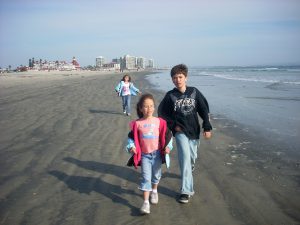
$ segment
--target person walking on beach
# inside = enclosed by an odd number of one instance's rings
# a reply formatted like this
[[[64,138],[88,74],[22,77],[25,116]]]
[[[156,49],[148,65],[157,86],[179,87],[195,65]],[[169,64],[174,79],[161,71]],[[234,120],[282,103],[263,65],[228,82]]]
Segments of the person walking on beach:
[[[153,96],[150,94],[143,94],[140,98],[137,104],[136,109],[139,119],[130,122],[130,126],[131,130],[128,135],[128,142],[126,147],[127,151],[133,154],[133,165],[136,169],[140,164],[141,168],[142,179],[139,188],[143,193],[143,197],[144,201],[139,211],[143,214],[150,214],[150,208],[149,197],[152,204],[158,204],[158,185],[161,178],[161,169],[162,163],[165,163],[169,153],[172,149],[172,133],[167,127],[166,121],[161,118],[153,116],[155,109],[155,104]]]
[[[115,88],[115,90],[118,94],[118,96],[122,97],[122,103],[123,113],[130,117],[131,113],[131,105],[130,107],[131,101],[131,95],[137,95],[137,93],[141,93],[139,89],[135,87],[133,83],[131,81],[131,77],[127,74],[125,75],[124,75],[122,79]]]
[[[183,64],[175,65],[171,70],[171,77],[175,88],[166,93],[158,108],[158,115],[166,120],[169,128],[175,137],[181,174],[181,193],[178,200],[181,203],[189,203],[190,197],[194,194],[193,179],[193,172],[197,155],[197,149],[200,142],[200,126],[198,116],[199,115],[203,121],[202,126],[204,130],[203,134],[205,138],[210,138],[212,127],[209,118],[209,108],[207,100],[197,88],[186,85],[187,80],[188,70],[187,66]]]

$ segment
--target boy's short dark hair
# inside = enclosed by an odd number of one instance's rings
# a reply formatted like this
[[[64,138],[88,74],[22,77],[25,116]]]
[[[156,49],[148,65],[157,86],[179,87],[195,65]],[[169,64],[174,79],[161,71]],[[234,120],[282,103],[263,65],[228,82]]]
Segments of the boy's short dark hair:
[[[175,66],[171,69],[171,77],[172,77],[177,74],[182,74],[186,77],[188,73],[188,69],[186,65],[184,64],[179,64]]]

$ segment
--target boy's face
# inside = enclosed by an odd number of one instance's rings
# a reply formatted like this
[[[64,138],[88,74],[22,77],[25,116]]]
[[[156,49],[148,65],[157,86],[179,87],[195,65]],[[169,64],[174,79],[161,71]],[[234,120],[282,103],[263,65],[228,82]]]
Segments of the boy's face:
[[[186,87],[186,83],[187,79],[185,75],[181,73],[179,74],[175,74],[172,78],[172,80],[177,89],[180,89]]]

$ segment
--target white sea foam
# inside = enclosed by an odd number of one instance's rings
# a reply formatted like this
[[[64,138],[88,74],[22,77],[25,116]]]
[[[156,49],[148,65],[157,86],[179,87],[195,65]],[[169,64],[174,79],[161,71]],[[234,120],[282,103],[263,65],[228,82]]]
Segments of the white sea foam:
[[[249,78],[244,77],[240,77],[231,75],[221,74],[216,74],[212,75],[212,76],[216,77],[230,80],[245,81],[257,82],[270,83],[277,83],[281,81],[278,80],[274,80],[264,79],[256,77],[247,77]]]
[[[194,76],[212,76],[218,78],[230,80],[242,81],[251,82],[272,83],[279,83],[295,85],[300,85],[300,73],[291,75],[289,74],[274,74],[269,71],[274,70],[278,68],[274,68],[268,71],[266,69],[262,69],[260,74],[257,69],[256,73],[252,70],[250,75],[248,70],[247,73],[243,72],[236,73],[238,72],[234,71],[234,73],[217,72],[213,72],[201,71],[196,72]],[[263,74],[265,73],[263,72],[267,73],[269,74]]]

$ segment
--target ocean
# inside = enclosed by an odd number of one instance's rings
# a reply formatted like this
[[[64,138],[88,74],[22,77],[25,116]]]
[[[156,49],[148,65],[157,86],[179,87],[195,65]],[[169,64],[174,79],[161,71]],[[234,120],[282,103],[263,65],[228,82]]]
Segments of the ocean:
[[[210,107],[210,112],[214,119],[228,119],[234,121],[246,127],[251,132],[256,132],[260,134],[271,142],[285,146],[283,151],[296,157],[300,157],[300,66],[281,66],[271,67],[266,67],[193,67],[189,69],[187,85],[197,87],[208,100]],[[156,88],[162,91],[167,91],[174,88],[170,75],[170,71],[164,71],[160,73],[149,75],[147,78]]]

